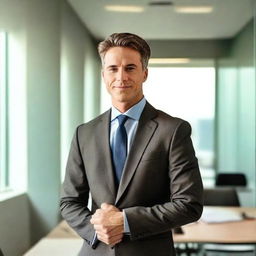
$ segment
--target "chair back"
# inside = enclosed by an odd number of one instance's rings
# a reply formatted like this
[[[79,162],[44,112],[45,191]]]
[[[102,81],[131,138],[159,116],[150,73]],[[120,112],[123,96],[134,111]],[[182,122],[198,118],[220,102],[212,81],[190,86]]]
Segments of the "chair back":
[[[240,206],[240,204],[238,196],[236,190],[233,188],[214,188],[212,189],[204,189],[204,205],[209,206]]]
[[[217,173],[216,181],[215,185],[218,186],[246,186],[247,184],[247,182],[245,174],[241,173],[219,173],[218,175]]]

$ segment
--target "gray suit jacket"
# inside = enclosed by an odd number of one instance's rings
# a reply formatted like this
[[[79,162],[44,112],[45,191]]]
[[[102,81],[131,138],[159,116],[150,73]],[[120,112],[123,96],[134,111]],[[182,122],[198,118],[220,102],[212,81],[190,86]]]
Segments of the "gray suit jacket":
[[[79,255],[88,256],[108,256],[112,255],[133,256],[166,256],[175,255],[173,244],[171,229],[197,220],[201,216],[203,187],[197,161],[190,137],[191,133],[190,125],[185,121],[170,116],[165,113],[155,109],[147,103],[140,118],[137,131],[125,165],[119,187],[115,188],[114,174],[112,166],[110,144],[109,145],[110,110],[91,121],[78,127],[72,141],[66,172],[61,201],[61,211],[63,216],[69,224],[85,241]],[[94,235],[94,230],[90,222],[91,215],[97,210],[104,201],[114,205],[118,208],[125,211],[130,229],[130,236],[125,236],[122,242],[112,248],[101,241],[94,250],[90,245]],[[89,193],[91,193],[92,203],[92,210],[87,209]]]

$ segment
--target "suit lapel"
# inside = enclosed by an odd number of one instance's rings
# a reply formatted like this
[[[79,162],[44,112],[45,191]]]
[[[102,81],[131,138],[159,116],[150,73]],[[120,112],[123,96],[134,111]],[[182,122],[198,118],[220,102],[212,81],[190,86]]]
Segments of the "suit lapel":
[[[149,104],[147,103],[142,113],[138,126],[134,141],[129,153],[123,172],[121,180],[119,186],[116,199],[115,205],[116,205],[125,191],[127,187],[131,181],[136,171],[138,165],[146,148],[152,137],[157,127],[157,123],[153,119],[157,115],[157,111]]]
[[[97,142],[99,153],[98,151],[100,161],[102,161],[102,169],[104,169],[105,179],[100,179],[105,183],[105,187],[109,190],[112,195],[112,202],[107,202],[110,203],[114,203],[114,202],[116,195],[116,188],[114,178],[114,173],[112,163],[112,159],[111,155],[109,138],[110,130],[110,120],[111,112],[110,110],[103,114],[102,116],[100,125],[98,125],[97,129],[95,132],[97,137],[96,138],[96,144]]]

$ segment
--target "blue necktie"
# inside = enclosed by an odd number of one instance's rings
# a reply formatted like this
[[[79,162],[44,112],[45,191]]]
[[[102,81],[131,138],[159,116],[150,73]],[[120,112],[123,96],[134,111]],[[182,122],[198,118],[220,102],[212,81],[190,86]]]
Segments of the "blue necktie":
[[[119,126],[116,132],[113,148],[112,150],[114,167],[115,167],[115,172],[118,183],[119,184],[121,177],[126,158],[127,154],[127,135],[126,130],[124,125],[126,121],[128,118],[129,117],[124,115],[120,115],[116,118],[118,118]]]

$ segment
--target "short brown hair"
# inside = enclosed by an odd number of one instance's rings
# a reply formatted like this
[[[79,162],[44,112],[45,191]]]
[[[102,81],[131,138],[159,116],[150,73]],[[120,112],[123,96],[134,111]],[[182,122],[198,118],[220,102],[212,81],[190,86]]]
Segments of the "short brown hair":
[[[102,61],[102,66],[103,64],[105,55],[108,50],[113,47],[125,47],[130,48],[140,53],[141,57],[142,66],[146,69],[148,65],[148,61],[150,57],[151,51],[149,46],[147,42],[143,39],[137,35],[129,33],[114,33],[108,37],[103,41],[99,43],[98,47],[98,51]]]

